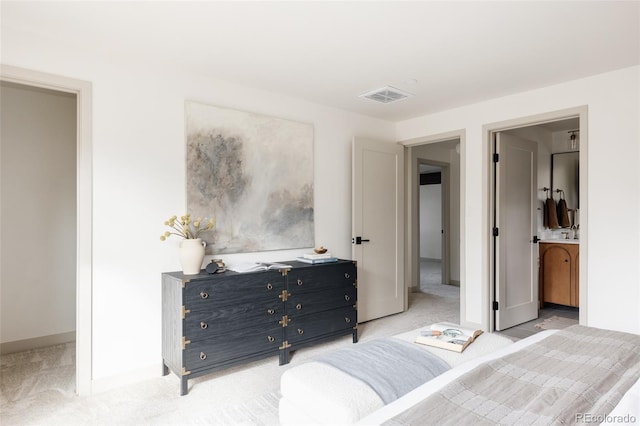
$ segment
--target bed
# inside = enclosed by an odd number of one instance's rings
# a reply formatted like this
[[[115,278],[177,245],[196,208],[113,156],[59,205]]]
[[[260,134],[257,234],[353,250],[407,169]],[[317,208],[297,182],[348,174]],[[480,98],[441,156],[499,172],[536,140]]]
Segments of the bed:
[[[361,425],[398,424],[525,424],[634,423],[640,420],[640,336],[631,334],[574,325],[564,330],[548,330],[522,340],[476,356],[471,352],[448,370],[427,381],[389,403],[361,404],[359,396],[370,394],[366,384],[354,385],[355,379],[343,378],[333,384],[339,395],[345,390],[352,395],[345,405],[334,404],[314,386],[319,382],[307,381],[304,396],[311,400],[317,398],[317,407],[286,399],[292,393],[284,388],[280,415],[282,424],[343,424],[356,423]],[[330,365],[324,365],[315,373],[326,374],[332,372]],[[344,411],[335,415],[329,414],[336,406]],[[462,355],[481,342],[479,338]],[[354,404],[355,408],[345,411],[347,404]],[[326,413],[319,418],[317,412]]]
[[[385,401],[366,383],[341,370],[318,359],[307,362],[286,371],[281,378],[281,398],[279,402],[279,417],[282,426],[314,425],[329,425],[352,424],[385,405]],[[462,354],[438,348],[420,345],[413,345],[413,341],[420,331],[430,327],[424,327],[393,336],[393,338],[411,344],[421,352],[434,354],[451,368],[512,344],[511,339],[495,334],[483,333]],[[361,342],[346,350],[361,352],[364,345],[368,345],[372,342]],[[399,365],[407,366],[406,360]],[[393,363],[394,357],[388,361]],[[404,373],[411,373],[410,369]]]

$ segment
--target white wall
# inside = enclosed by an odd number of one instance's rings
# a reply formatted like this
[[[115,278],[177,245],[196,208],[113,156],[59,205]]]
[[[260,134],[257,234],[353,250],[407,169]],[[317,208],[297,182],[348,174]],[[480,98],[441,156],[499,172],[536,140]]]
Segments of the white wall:
[[[161,309],[160,272],[178,270],[177,240],[160,241],[159,237],[165,230],[162,224],[172,214],[181,214],[185,207],[185,166],[184,101],[190,100],[313,124],[314,128],[315,224],[316,245],[324,245],[339,257],[351,257],[351,140],[354,135],[391,141],[395,135],[392,123],[353,114],[276,94],[215,80],[210,76],[179,69],[179,64],[171,68],[155,64],[142,53],[137,57],[120,57],[99,51],[75,51],[27,33],[13,34],[9,28],[3,42],[2,63],[89,81],[93,83],[93,301],[93,370],[94,390],[125,382],[134,376],[138,379],[161,373]],[[293,250],[243,255],[221,256],[228,262],[244,258],[263,260],[287,260],[306,250]]]
[[[75,331],[76,300],[75,296],[76,234],[76,102],[75,95],[22,87],[3,83],[0,87],[1,111],[1,236],[1,275],[0,284],[1,306],[1,344],[48,336],[66,334]]]
[[[420,204],[420,257],[431,259],[442,259],[442,236],[441,232],[442,228],[442,184],[421,185],[419,190]]]
[[[588,106],[588,137],[581,135],[581,150],[587,145],[588,164],[581,163],[581,168],[587,167],[588,178],[586,184],[588,188],[588,238],[585,247],[581,244],[581,259],[587,262],[588,288],[587,325],[640,333],[640,293],[639,289],[640,229],[640,169],[637,165],[640,159],[640,67],[636,66],[557,85],[491,100],[397,123],[397,140],[407,140],[442,133],[462,128],[466,129],[465,184],[467,196],[463,220],[466,233],[466,312],[461,320],[471,323],[487,325],[488,253],[488,237],[487,233],[489,148],[483,134],[483,125],[585,105]],[[604,200],[621,200],[623,207],[616,209],[613,216],[610,202]],[[622,229],[625,237],[621,239],[615,229]]]

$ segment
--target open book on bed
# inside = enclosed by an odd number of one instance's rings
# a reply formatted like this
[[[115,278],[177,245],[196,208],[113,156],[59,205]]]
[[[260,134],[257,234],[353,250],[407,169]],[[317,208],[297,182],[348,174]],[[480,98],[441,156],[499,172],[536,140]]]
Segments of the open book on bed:
[[[461,352],[465,350],[467,346],[473,342],[478,335],[482,334],[482,330],[475,330],[463,328],[456,324],[444,322],[436,323],[431,325],[428,330],[422,330],[420,335],[415,338],[415,343],[441,348],[457,352]]]

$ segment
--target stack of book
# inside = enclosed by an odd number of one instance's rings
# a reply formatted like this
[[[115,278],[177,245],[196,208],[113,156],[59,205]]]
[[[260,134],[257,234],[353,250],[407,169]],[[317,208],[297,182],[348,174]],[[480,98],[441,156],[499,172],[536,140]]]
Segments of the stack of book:
[[[301,257],[297,257],[296,260],[302,262],[312,264],[328,263],[333,262],[337,262],[337,258],[332,256],[332,254],[328,252],[320,254],[314,253],[305,254]]]

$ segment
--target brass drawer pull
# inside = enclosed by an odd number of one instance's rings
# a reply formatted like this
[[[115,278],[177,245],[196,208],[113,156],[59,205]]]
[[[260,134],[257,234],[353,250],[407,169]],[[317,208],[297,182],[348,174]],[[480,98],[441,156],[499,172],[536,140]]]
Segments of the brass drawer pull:
[[[266,287],[268,290],[272,290],[273,289],[273,285],[270,283],[268,283]]]
[[[207,355],[203,352],[201,352],[199,356],[201,360],[205,360],[207,357]]]
[[[350,296],[349,295],[345,295],[345,297],[344,295],[345,301],[349,301],[350,300]]]
[[[200,295],[202,299],[208,299],[209,296],[208,293],[204,292],[201,292]]]
[[[273,315],[275,312],[276,311],[272,308],[268,309],[267,311],[269,315]]]
[[[300,279],[297,280],[297,285],[300,286],[304,285],[303,284],[303,281]]]
[[[271,336],[268,336],[267,338],[269,342],[274,342],[275,340],[275,338]]]
[[[351,319],[349,317],[345,317],[345,321],[346,323],[350,323]]]
[[[348,273],[344,273],[345,278],[348,279],[350,278],[350,274]]]
[[[208,324],[206,322],[202,321],[201,323],[200,321],[200,325],[201,329],[206,329],[208,328]]]
[[[297,311],[298,310],[301,310],[302,306],[299,302],[296,306]]]
[[[305,332],[304,331],[303,329],[297,329],[298,334],[301,335]]]

